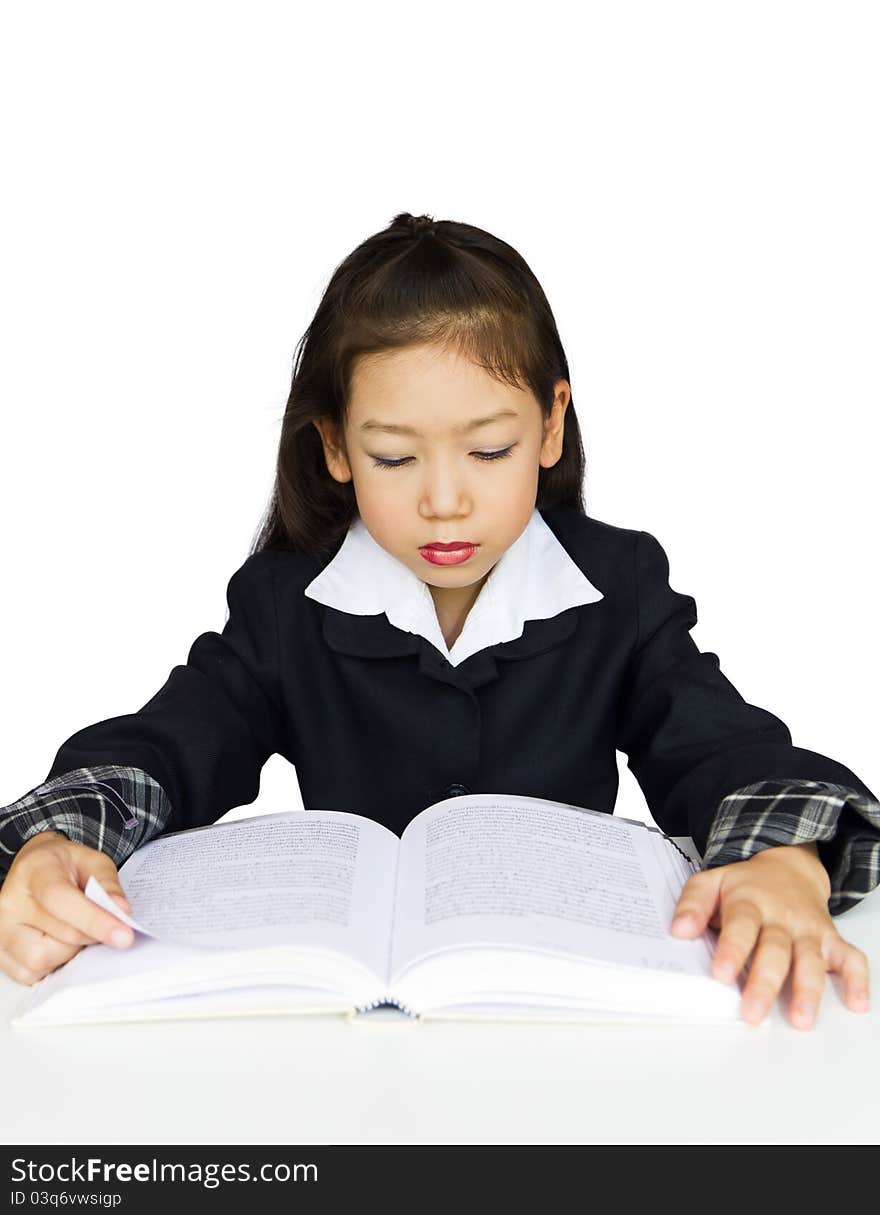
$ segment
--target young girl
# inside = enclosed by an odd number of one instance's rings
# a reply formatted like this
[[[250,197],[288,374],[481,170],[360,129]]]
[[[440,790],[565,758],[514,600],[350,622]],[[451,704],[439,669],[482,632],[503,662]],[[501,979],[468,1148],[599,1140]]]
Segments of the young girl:
[[[204,633],[143,709],[83,728],[61,746],[45,782],[0,812],[0,855],[7,875],[0,891],[0,967],[15,980],[30,985],[92,942],[129,943],[132,933],[82,894],[91,873],[129,910],[116,867],[158,833],[202,826],[257,797],[262,766],[276,751],[294,763],[306,807],[355,811],[400,832],[418,812],[442,798],[470,792],[523,794],[613,813],[618,785],[616,750],[622,750],[662,831],[693,836],[705,865],[684,887],[670,931],[684,937],[720,928],[713,974],[730,983],[751,960],[741,1015],[758,1023],[792,972],[792,1024],[812,1026],[828,971],[842,974],[847,1007],[868,1009],[868,959],[831,922],[880,883],[880,803],[854,773],[833,759],[794,746],[786,725],[770,712],[747,703],[688,633],[698,618],[693,598],[670,588],[667,557],[654,535],[591,519],[583,506],[584,457],[565,357],[549,303],[526,263],[508,244],[473,226],[402,213],[340,263],[299,346],[280,439],[275,493],[252,552],[229,581],[224,631]]]

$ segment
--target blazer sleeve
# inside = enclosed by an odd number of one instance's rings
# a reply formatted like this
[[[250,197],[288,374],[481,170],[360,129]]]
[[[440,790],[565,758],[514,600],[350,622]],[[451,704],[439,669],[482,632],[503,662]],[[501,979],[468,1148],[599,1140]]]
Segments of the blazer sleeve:
[[[668,558],[653,534],[639,531],[633,551],[637,612],[635,641],[624,683],[617,723],[617,748],[627,755],[628,766],[641,787],[654,820],[667,835],[690,835],[703,857],[711,834],[716,863],[722,863],[722,843],[731,843],[732,826],[741,805],[754,815],[754,786],[771,781],[792,791],[807,782],[860,795],[864,807],[878,804],[875,795],[851,770],[832,758],[793,745],[787,725],[771,712],[747,702],[721,671],[717,654],[700,651],[689,633],[697,621],[695,599],[670,588]],[[785,837],[818,838],[806,821],[819,805],[792,797],[769,805],[759,834],[752,820],[741,833],[738,860]],[[836,857],[845,852],[843,834],[856,826],[856,808],[850,799],[849,817],[835,818]],[[858,818],[858,828],[880,836],[869,817]],[[819,846],[821,858],[828,868],[829,845]],[[749,789],[753,793],[741,801],[732,794]],[[838,879],[845,883],[845,875],[838,864]],[[712,833],[717,819],[723,826]]]
[[[283,749],[273,556],[269,551],[252,554],[229,580],[226,593],[228,616],[222,632],[207,631],[193,641],[185,664],[175,666],[159,691],[139,710],[90,725],[70,736],[59,749],[45,782],[80,769],[94,769],[105,765],[136,769],[150,776],[167,798],[167,807],[154,802],[156,818],[168,832],[211,824],[230,809],[252,802],[258,796],[261,769],[272,754]],[[95,818],[100,812],[96,798],[80,799],[80,812]]]
[[[702,862],[706,869],[745,859],[766,847],[815,842],[820,859],[829,873],[831,888],[828,901],[829,914],[838,915],[854,906],[880,885],[880,803],[855,789],[829,782],[764,780],[725,795],[713,820]]]
[[[139,847],[165,828],[171,808],[164,791],[147,773],[135,768],[116,765],[100,765],[71,771],[45,782],[0,810],[0,881],[4,880],[18,850],[33,835],[50,830],[66,835],[70,840],[107,853],[118,867]]]

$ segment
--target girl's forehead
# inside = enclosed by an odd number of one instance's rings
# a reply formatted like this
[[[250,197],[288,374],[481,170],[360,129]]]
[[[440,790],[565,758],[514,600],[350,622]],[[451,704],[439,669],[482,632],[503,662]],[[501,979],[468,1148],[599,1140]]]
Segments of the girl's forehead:
[[[534,400],[531,392],[501,380],[455,351],[422,346],[360,356],[351,375],[348,409],[351,422],[357,426],[374,419],[380,409],[386,421],[407,424],[420,417],[447,418],[450,426],[468,424],[477,417],[506,410],[524,414]],[[389,417],[398,413],[407,417]]]

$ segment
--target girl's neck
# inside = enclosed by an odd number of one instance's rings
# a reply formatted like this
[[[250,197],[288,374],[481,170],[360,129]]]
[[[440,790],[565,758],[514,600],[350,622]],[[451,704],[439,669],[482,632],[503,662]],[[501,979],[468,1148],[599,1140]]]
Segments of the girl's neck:
[[[476,583],[462,588],[440,588],[429,586],[438,620],[447,648],[451,649],[461,632],[468,616],[479,594],[489,575],[488,573]]]

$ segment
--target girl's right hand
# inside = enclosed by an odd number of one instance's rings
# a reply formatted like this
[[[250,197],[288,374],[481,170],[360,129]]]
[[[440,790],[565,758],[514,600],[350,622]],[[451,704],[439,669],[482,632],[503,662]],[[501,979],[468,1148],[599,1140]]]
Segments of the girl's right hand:
[[[19,983],[30,986],[74,956],[83,946],[100,942],[125,948],[135,938],[131,929],[85,896],[83,891],[90,875],[94,875],[111,897],[129,914],[131,909],[120,884],[117,868],[110,855],[72,841],[59,832],[44,830],[28,839],[16,853],[0,891],[0,970]],[[121,930],[122,937],[115,941],[111,935]]]

